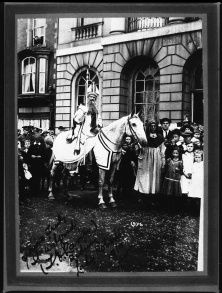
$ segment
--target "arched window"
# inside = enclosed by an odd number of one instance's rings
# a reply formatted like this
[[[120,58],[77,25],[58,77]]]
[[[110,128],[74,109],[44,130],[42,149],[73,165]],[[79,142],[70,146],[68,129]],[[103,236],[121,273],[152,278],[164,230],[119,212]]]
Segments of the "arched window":
[[[83,71],[82,71],[77,81],[77,94],[76,107],[81,104],[86,104],[86,94],[90,92],[95,92],[93,93],[99,94],[99,80],[97,75],[93,70],[87,69]]]
[[[47,55],[44,59],[44,57],[40,57],[36,54],[36,58],[32,56],[27,57],[22,60],[21,65],[22,87],[21,85],[22,90],[22,94],[35,94],[33,93],[45,94],[47,90],[47,80],[48,64]]]
[[[152,119],[159,120],[158,116],[159,108],[159,96],[160,80],[159,69],[157,65],[153,65],[151,66],[146,66],[141,68],[137,73],[135,77],[135,88],[134,101],[134,105],[136,112],[142,111],[142,119],[144,123],[148,120]]]
[[[33,57],[27,57],[29,58],[25,58],[22,62],[22,93],[34,93],[35,91],[35,85],[36,67],[36,59]]]

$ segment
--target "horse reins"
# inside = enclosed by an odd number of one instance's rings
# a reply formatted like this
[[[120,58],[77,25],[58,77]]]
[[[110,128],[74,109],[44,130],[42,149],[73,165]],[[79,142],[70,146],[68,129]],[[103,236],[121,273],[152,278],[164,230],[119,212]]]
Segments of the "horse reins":
[[[127,123],[129,124],[129,128],[133,137],[133,138],[136,142],[137,143],[139,144],[139,139],[130,122],[130,118],[128,116],[127,122],[125,125],[124,134],[126,134],[126,125]],[[102,130],[102,128],[100,131],[105,138],[110,142],[115,145],[120,145],[118,144],[117,144],[111,141],[105,134]]]
[[[126,125],[128,123],[130,131],[133,137],[133,138],[136,142],[137,143],[139,144],[139,139],[130,122],[130,118],[128,116],[127,122],[125,125],[124,134],[126,134]],[[115,145],[119,145],[119,144],[112,142],[106,135],[102,130],[101,128],[99,132],[110,142]],[[83,130],[82,132],[83,134],[89,137],[93,137],[95,136],[91,136],[84,134]]]

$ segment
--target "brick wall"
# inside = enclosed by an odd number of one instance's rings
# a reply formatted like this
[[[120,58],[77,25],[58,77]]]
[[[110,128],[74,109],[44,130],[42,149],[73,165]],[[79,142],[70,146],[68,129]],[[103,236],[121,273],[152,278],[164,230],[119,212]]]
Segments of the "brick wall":
[[[18,19],[17,22],[17,52],[18,52],[25,49],[27,45],[27,19]]]

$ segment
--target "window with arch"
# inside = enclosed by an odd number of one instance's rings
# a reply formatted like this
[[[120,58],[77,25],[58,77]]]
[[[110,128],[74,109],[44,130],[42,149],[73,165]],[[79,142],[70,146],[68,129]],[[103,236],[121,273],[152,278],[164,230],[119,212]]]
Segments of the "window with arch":
[[[21,89],[22,87],[22,94],[27,94],[38,93],[42,94],[46,93],[47,71],[48,61],[47,63],[47,58],[42,57],[38,56],[36,57],[30,56],[25,58],[24,58],[21,63],[21,74],[22,78],[21,80],[22,84]]]
[[[22,93],[34,93],[35,91],[35,85],[36,67],[36,59],[33,57],[26,57],[22,62]]]
[[[134,105],[136,112],[142,111],[141,117],[144,123],[152,119],[159,120],[158,116],[159,108],[160,75],[158,65],[151,65],[149,66],[145,66],[140,69],[136,74],[135,78],[135,82],[134,89],[135,87],[134,100]]]
[[[99,80],[97,75],[94,71],[90,69],[85,69],[87,70],[82,71],[77,81],[77,94],[76,107],[81,104],[86,104],[86,97],[87,93],[92,92],[93,92],[99,95]]]

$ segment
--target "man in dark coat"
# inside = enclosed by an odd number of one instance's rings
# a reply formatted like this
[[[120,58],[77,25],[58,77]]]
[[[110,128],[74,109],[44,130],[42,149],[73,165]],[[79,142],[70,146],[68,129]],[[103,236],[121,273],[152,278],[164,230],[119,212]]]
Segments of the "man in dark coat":
[[[33,136],[31,133],[33,127],[31,126],[24,126],[22,127],[23,129],[23,134],[19,136],[18,141],[22,142],[21,143],[21,147],[23,148],[25,144],[26,139],[27,140],[30,140],[31,144],[34,141]]]
[[[30,156],[30,163],[31,167],[32,181],[31,191],[32,195],[39,195],[40,193],[40,183],[42,176],[44,164],[44,150],[45,148],[44,143],[41,143],[41,140],[39,136],[38,135],[35,139],[34,143],[30,147],[28,151],[28,153]]]
[[[171,122],[171,120],[167,118],[162,118],[164,119],[160,119],[161,128],[159,129],[158,134],[160,134],[164,137],[165,141],[169,139],[171,135],[172,131],[170,130],[169,129]]]

